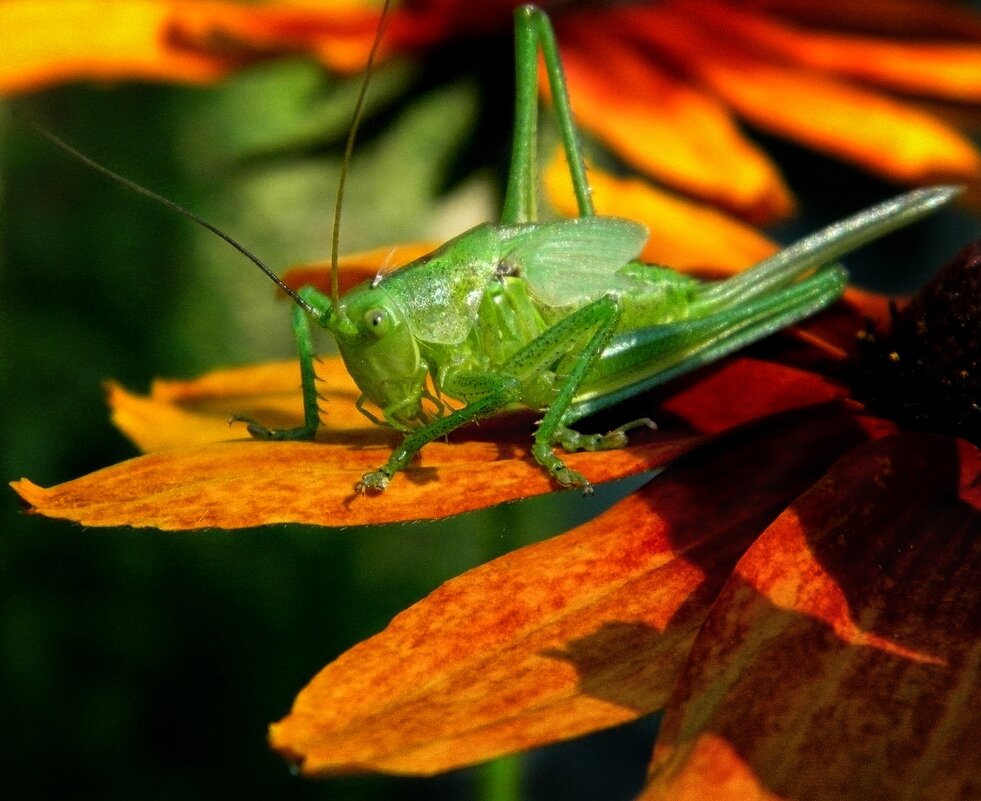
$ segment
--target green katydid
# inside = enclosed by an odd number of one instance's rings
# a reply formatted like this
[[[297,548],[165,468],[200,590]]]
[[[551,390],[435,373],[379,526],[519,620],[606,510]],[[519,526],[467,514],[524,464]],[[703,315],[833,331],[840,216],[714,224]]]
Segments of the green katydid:
[[[382,491],[427,443],[461,426],[519,405],[542,412],[531,449],[535,459],[561,485],[591,491],[587,478],[567,467],[553,448],[596,450],[624,447],[629,429],[654,424],[643,418],[603,434],[580,434],[570,426],[588,415],[719,358],[817,312],[840,297],[847,275],[836,260],[847,252],[929,213],[956,195],[958,187],[942,186],[911,191],[818,231],[731,279],[707,283],[637,259],[648,233],[638,222],[595,215],[554,34],[546,13],[530,5],[516,9],[516,115],[510,168],[500,223],[478,225],[417,261],[339,296],[336,259],[337,217],[330,297],[308,287],[294,293],[257,258],[209,224],[167,200],[167,204],[223,237],[254,262],[294,300],[293,323],[300,359],[304,425],[289,429],[269,429],[251,418],[235,417],[258,439],[313,439],[320,425],[311,320],[331,333],[361,393],[356,406],[372,421],[401,431],[405,437],[383,466],[361,477],[358,491]],[[539,222],[536,213],[537,74],[541,52],[580,216],[556,222]],[[164,200],[97,165],[93,165],[141,192]],[[381,418],[365,408],[368,402],[380,410]],[[447,399],[463,405],[450,410]]]
[[[362,392],[357,405],[371,420],[401,430],[406,437],[382,467],[361,477],[358,490],[382,490],[425,444],[459,427],[518,404],[544,412],[534,436],[533,457],[562,485],[591,489],[586,478],[566,467],[552,448],[597,450],[624,446],[628,429],[651,422],[638,420],[602,435],[582,435],[569,426],[583,417],[722,356],[816,312],[841,296],[846,272],[833,262],[845,252],[923,216],[952,197],[957,188],[943,187],[914,191],[865,211],[802,240],[737,277],[711,284],[635,260],[647,238],[646,228],[629,220],[595,216],[553,30],[545,13],[530,5],[516,9],[516,115],[511,163],[500,225],[479,225],[410,265],[337,297],[335,265],[331,299],[311,289],[300,290],[294,317],[303,381],[305,424],[295,429],[273,430],[246,419],[253,437],[272,439],[310,439],[319,426],[309,317],[333,334],[346,366]],[[577,219],[543,223],[535,221],[538,52],[542,53],[580,213]],[[463,403],[462,408],[447,412],[443,396]],[[383,412],[381,421],[364,407],[369,401]],[[429,400],[436,412],[424,412],[423,400]]]

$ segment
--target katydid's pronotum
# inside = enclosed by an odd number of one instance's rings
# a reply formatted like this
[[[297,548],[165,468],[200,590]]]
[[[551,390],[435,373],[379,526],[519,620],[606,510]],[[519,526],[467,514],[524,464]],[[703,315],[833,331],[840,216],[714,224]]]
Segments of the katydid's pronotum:
[[[241,418],[256,439],[312,439],[320,425],[311,320],[332,333],[346,366],[362,392],[356,406],[372,421],[404,432],[404,440],[380,468],[362,476],[359,491],[382,491],[425,445],[463,425],[519,405],[542,412],[531,449],[535,459],[561,485],[591,491],[587,478],[565,466],[553,448],[597,450],[624,447],[629,429],[653,424],[647,419],[630,422],[606,434],[581,434],[570,427],[583,417],[721,357],[815,313],[840,297],[847,275],[836,259],[861,245],[920,218],[950,200],[959,189],[945,186],[916,190],[866,210],[807,237],[733,278],[709,283],[636,260],[648,235],[643,225],[624,219],[599,216],[594,212],[555,37],[545,13],[530,5],[516,9],[516,115],[510,168],[500,223],[478,225],[413,263],[339,296],[336,260],[337,217],[330,298],[309,287],[294,293],[254,256],[232,242],[294,299],[293,324],[300,361],[305,423],[293,429],[269,429],[253,419]],[[537,78],[541,52],[580,215],[574,219],[539,223],[536,210]],[[176,207],[213,231],[213,226]]]

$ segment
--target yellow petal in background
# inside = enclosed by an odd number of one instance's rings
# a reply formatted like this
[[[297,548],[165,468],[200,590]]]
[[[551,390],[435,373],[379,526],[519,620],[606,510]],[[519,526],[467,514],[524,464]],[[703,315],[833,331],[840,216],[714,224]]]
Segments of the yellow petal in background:
[[[296,360],[214,371],[197,379],[186,381],[155,380],[148,396],[135,395],[113,383],[108,386],[108,399],[114,424],[144,453],[180,447],[226,441],[241,436],[245,430],[240,426],[230,428],[228,422],[233,415],[243,415],[262,420],[271,427],[290,427],[299,424],[303,417],[299,365]],[[357,433],[369,441],[378,441],[378,430],[354,406],[360,392],[343,367],[340,357],[327,357],[318,364],[318,375],[325,379],[320,389],[322,397],[321,415],[334,440]]]
[[[258,4],[175,0],[5,0],[0,6],[0,92],[23,92],[66,81],[152,80],[197,83],[215,82],[232,70],[257,59],[287,53],[304,53],[341,72],[362,70],[378,26],[378,7],[369,3],[355,2],[317,4],[294,2]]]
[[[6,0],[0,4],[0,93],[32,91],[52,83],[73,80],[127,80],[138,78],[198,83],[214,81],[223,76],[231,66],[221,55],[180,46],[168,36],[173,3],[154,0]]]
[[[173,22],[175,33],[182,39],[220,52],[224,49],[234,55],[257,56],[289,52],[306,54],[318,59],[332,69],[347,73],[363,69],[379,24],[379,6],[355,0],[348,2],[313,3],[288,1],[253,4],[210,2],[185,2],[176,4]],[[383,58],[389,48],[384,41],[380,46],[380,54]]]
[[[965,136],[939,119],[909,105],[866,90],[791,69],[744,62],[706,66],[714,87],[747,119],[762,127],[895,180],[910,183],[925,183],[941,180],[970,180],[976,178],[981,166],[977,151]]]
[[[678,197],[636,178],[619,178],[592,168],[589,172],[593,200],[598,213],[629,218],[646,225],[650,234],[641,257],[648,262],[662,264],[681,270],[711,270],[729,274],[738,272],[772,254],[778,249],[776,244],[754,229],[711,207]],[[563,154],[558,151],[547,168],[544,178],[545,189],[550,202],[561,213],[573,217],[576,213],[576,204]]]
[[[737,36],[756,50],[801,66],[858,79],[903,92],[921,94],[963,102],[981,101],[981,43],[961,42],[928,42],[892,40],[862,36],[813,32],[778,22],[772,18],[742,10],[730,5],[685,0],[696,12],[702,25],[712,25],[717,33]]]

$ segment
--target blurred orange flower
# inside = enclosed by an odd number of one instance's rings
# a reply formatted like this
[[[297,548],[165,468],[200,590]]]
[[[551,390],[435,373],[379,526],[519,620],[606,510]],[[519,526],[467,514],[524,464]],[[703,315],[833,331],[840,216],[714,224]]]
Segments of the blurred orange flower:
[[[976,105],[981,99],[981,17],[960,4],[943,0],[881,0],[862,4],[860,14],[850,2],[805,3],[752,0],[671,0],[591,8],[586,4],[551,7],[579,123],[634,168],[659,182],[760,224],[789,213],[794,201],[775,164],[741,129],[736,119],[903,183],[978,179],[978,150],[957,128],[909,97]],[[287,53],[304,53],[341,72],[361,69],[378,23],[378,5],[360,0],[314,3],[291,0],[251,4],[205,0],[8,0],[0,6],[0,93],[25,92],[60,81],[149,79],[208,83],[256,60]],[[417,53],[455,37],[493,34],[509,30],[512,0],[465,4],[455,0],[411,0],[393,10],[381,53]]]

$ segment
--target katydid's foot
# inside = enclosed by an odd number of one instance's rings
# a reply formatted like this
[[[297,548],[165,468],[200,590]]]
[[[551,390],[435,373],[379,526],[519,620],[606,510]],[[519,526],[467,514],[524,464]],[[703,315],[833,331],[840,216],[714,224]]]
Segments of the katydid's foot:
[[[381,492],[386,489],[392,477],[384,468],[364,474],[360,481],[356,484],[355,488],[358,493],[364,494],[370,491]]]
[[[585,496],[593,493],[593,488],[591,483],[581,474],[563,465],[559,469],[552,474],[556,481],[562,486],[566,488],[580,488]]]
[[[248,431],[253,438],[263,440],[283,441],[290,440],[313,440],[316,433],[316,427],[303,426],[287,429],[271,429],[246,416],[234,415],[229,420],[229,425],[239,422],[245,423]]]
[[[549,444],[541,442],[535,442],[532,446],[532,453],[537,462],[564,488],[581,488],[584,495],[593,493],[593,488],[589,481],[581,474],[569,468],[557,457]]]
[[[605,434],[582,434],[570,428],[563,426],[559,427],[554,436],[554,442],[560,445],[568,452],[573,452],[581,450],[592,451],[619,449],[627,446],[628,442],[627,432],[633,429],[644,427],[656,430],[656,424],[649,418],[642,418],[630,422],[615,429]]]

